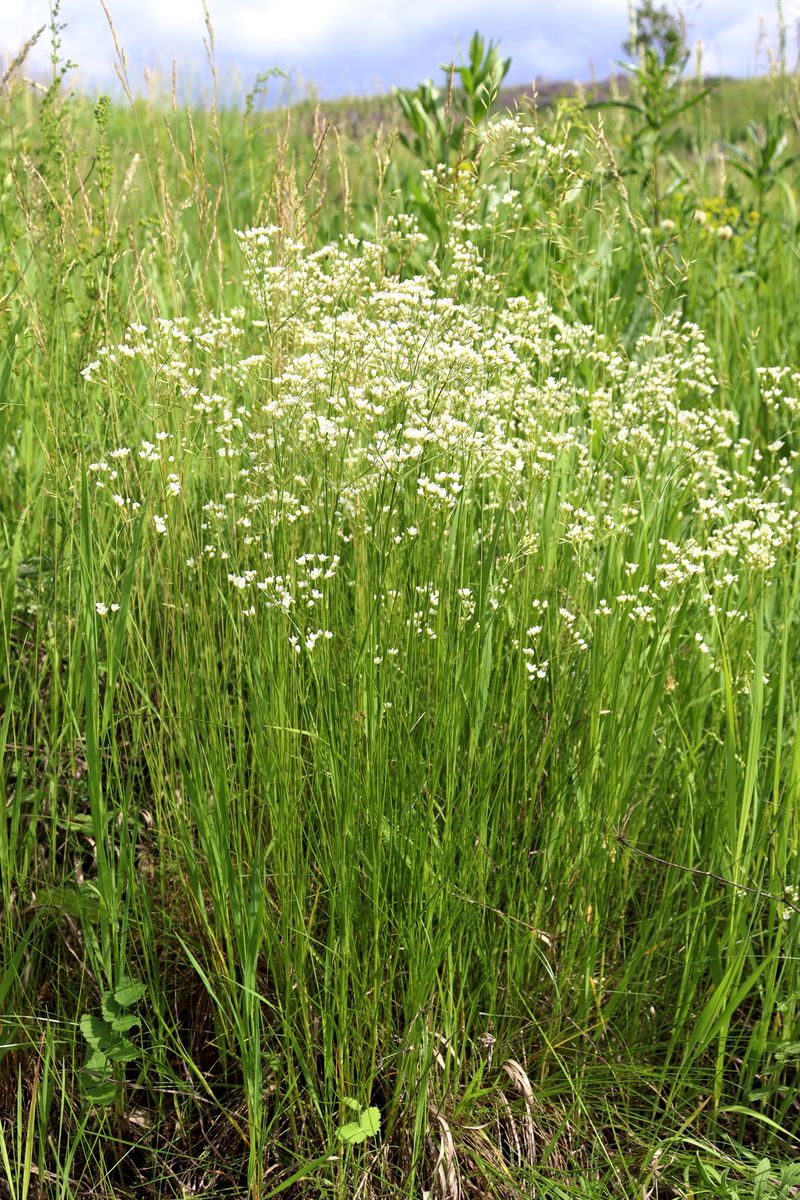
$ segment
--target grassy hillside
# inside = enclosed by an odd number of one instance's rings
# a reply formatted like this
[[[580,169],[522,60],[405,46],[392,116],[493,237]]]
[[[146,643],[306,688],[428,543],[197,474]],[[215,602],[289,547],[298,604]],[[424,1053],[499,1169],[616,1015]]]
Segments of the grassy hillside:
[[[0,763],[0,1194],[11,1198],[310,1197],[787,1198],[798,1193],[799,728],[798,724],[800,305],[797,79],[724,84],[707,96],[655,62],[606,108],[571,95],[548,107],[487,105],[473,78],[399,102],[278,113],[181,107],[170,98],[91,102],[64,89],[60,64],[42,92],[14,79],[0,97]]]

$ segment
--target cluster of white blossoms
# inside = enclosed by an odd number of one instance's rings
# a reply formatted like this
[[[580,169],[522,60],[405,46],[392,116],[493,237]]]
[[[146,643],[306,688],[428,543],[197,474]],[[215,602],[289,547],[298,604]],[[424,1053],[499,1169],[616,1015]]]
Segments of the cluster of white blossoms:
[[[580,157],[579,152],[563,139],[545,139],[531,122],[529,114],[523,110],[519,111],[496,117],[489,124],[484,136],[484,143],[494,150],[509,153],[527,166],[534,164],[557,170],[572,167]]]
[[[684,651],[708,670],[723,631],[746,622],[761,580],[797,540],[798,520],[792,501],[796,454],[789,435],[800,378],[788,371],[763,372],[764,405],[787,428],[763,446],[740,434],[738,414],[724,405],[703,331],[674,317],[661,321],[627,353],[590,326],[565,320],[542,296],[506,296],[482,258],[469,219],[454,220],[447,255],[414,274],[408,265],[426,244],[414,217],[397,216],[374,242],[349,237],[313,250],[270,225],[240,234],[249,305],[190,324],[181,317],[130,326],[121,344],[100,351],[83,376],[109,392],[138,394],[146,379],[150,429],[124,429],[126,442],[91,464],[97,503],[117,508],[116,520],[131,522],[146,504],[159,543],[179,542],[177,556],[196,576],[213,571],[243,615],[284,622],[287,642],[297,657],[339,634],[366,645],[372,663],[401,663],[409,638],[433,643],[478,631],[491,620],[530,681],[539,685],[566,656],[585,656],[598,636],[657,639],[692,612]],[[359,606],[352,597],[364,573],[381,584],[373,602]],[[531,578],[551,596],[531,608]],[[336,628],[336,613],[348,613],[348,629]]]

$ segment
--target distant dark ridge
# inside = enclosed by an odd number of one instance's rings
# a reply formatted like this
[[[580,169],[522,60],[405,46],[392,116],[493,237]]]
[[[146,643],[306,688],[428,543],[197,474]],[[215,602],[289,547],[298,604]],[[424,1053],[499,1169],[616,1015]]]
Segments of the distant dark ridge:
[[[390,93],[371,97],[352,97],[326,101],[302,100],[290,106],[293,115],[303,118],[310,115],[318,106],[321,113],[333,122],[342,133],[357,136],[382,125],[390,127],[400,123],[400,112],[393,95]],[[580,91],[589,100],[603,100],[612,93],[613,81],[609,79],[589,83],[537,80],[535,84],[535,102],[537,107],[544,108],[551,107],[559,98],[571,96]],[[502,87],[493,111],[513,110],[533,100],[534,90],[530,84],[518,84]],[[627,81],[623,78],[615,82],[620,93],[626,89]]]
[[[399,110],[392,93],[370,97],[354,97],[323,101],[303,100],[291,105],[291,112],[302,119],[312,114],[318,108],[344,134],[361,135],[382,125],[390,127],[401,123]],[[551,107],[559,100],[580,93],[588,103],[609,99],[615,91],[624,95],[628,89],[628,79],[624,74],[612,78],[583,82],[578,81],[536,80],[533,85],[521,83],[502,87],[494,107],[495,112],[512,110],[534,101],[537,108],[545,109]],[[704,84],[733,83],[732,76],[705,77]]]
[[[549,107],[561,98],[568,97],[580,92],[589,103],[608,99],[615,90],[620,94],[626,94],[629,83],[627,75],[621,73],[615,77],[588,82],[536,80],[534,86],[537,107]],[[517,84],[502,88],[498,97],[496,108],[501,111],[505,108],[512,108],[533,96],[531,85]],[[708,76],[703,79],[703,85],[715,85],[734,81],[732,76]]]

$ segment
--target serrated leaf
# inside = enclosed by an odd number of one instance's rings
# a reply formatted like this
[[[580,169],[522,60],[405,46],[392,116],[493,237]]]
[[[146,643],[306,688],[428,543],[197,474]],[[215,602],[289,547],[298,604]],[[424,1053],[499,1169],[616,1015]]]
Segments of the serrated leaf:
[[[104,993],[101,1000],[101,1009],[104,1019],[110,1024],[114,1022],[121,1014],[121,1009],[110,993]]]
[[[98,1078],[84,1071],[81,1074],[81,1082],[84,1093],[91,1103],[104,1107],[113,1103],[117,1093],[117,1086],[112,1079]]]
[[[361,1110],[358,1102],[349,1097],[345,1097],[343,1101],[351,1110],[360,1111],[359,1122],[352,1122],[344,1125],[337,1130],[337,1137],[346,1144],[353,1145],[362,1143],[368,1138],[376,1136],[380,1129],[381,1116],[380,1111],[376,1106]]]
[[[112,1023],[113,1030],[117,1033],[123,1034],[141,1025],[140,1019],[134,1015],[116,1017]]]
[[[108,1049],[106,1054],[111,1062],[123,1063],[127,1062],[134,1061],[140,1057],[140,1051],[133,1043],[126,1038],[115,1034],[116,1040]]]
[[[115,1035],[109,1024],[105,1021],[92,1014],[84,1014],[80,1020],[80,1029],[85,1039],[94,1050],[106,1053],[108,1045],[114,1039]]]
[[[109,1063],[107,1057],[101,1050],[92,1050],[87,1057],[83,1069],[87,1071],[99,1071],[105,1069]]]
[[[114,998],[117,1004],[122,1008],[128,1008],[137,1003],[142,999],[146,991],[145,985],[139,981],[129,978],[123,978],[114,990]]]
[[[337,1137],[346,1144],[358,1144],[365,1141],[368,1135],[359,1122],[353,1122],[340,1127],[337,1131]]]
[[[125,1015],[122,1008],[114,999],[112,995],[107,993],[102,997],[101,1008],[104,1019],[108,1022],[114,1032],[125,1033],[141,1025],[141,1019],[135,1014]]]
[[[140,1052],[135,1045],[116,1031],[104,1020],[93,1015],[86,1014],[81,1018],[80,1025],[82,1033],[92,1049],[104,1055],[109,1061],[122,1063],[134,1060],[140,1056]]]
[[[380,1129],[381,1117],[380,1110],[376,1107],[370,1107],[361,1114],[360,1123],[361,1128],[367,1137],[372,1137],[377,1135]]]

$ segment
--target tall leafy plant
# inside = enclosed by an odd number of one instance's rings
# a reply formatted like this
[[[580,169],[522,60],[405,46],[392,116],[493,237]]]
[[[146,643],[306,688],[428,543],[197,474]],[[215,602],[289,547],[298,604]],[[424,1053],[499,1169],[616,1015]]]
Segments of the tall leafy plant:
[[[650,45],[642,45],[639,62],[620,64],[631,79],[627,96],[595,102],[590,108],[619,108],[633,113],[633,126],[629,143],[628,170],[642,174],[650,191],[653,221],[660,221],[663,195],[661,178],[663,159],[678,130],[678,118],[702,101],[712,90],[712,85],[687,93],[683,77],[690,56],[680,41],[674,41],[661,48]]]
[[[783,187],[792,206],[795,207],[794,195],[785,174],[800,161],[800,153],[787,153],[789,141],[786,129],[786,117],[784,112],[769,115],[763,123],[749,121],[747,128],[749,145],[741,147],[725,142],[720,143],[728,164],[751,182],[755,195],[755,202],[759,215],[756,236],[756,244],[759,249],[764,225],[764,215],[765,203],[769,194],[778,183]]]
[[[443,66],[442,70],[448,73],[447,87],[438,87],[429,79],[413,90],[396,89],[395,93],[406,127],[400,131],[400,140],[425,166],[434,167],[440,164],[452,166],[459,162],[476,164],[480,153],[480,131],[498,97],[501,87],[510,67],[511,59],[502,57],[497,43],[488,42],[476,31],[470,40],[467,61],[459,66]]]

